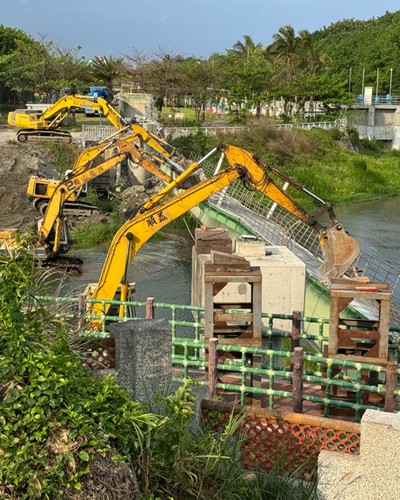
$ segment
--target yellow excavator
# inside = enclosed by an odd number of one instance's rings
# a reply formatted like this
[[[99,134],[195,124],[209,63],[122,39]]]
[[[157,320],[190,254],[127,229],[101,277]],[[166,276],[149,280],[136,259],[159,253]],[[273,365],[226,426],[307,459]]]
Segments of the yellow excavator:
[[[39,224],[37,240],[35,244],[35,256],[45,265],[64,265],[69,268],[74,261],[74,258],[60,257],[69,251],[71,244],[70,232],[68,218],[64,212],[64,208],[72,197],[87,183],[113,167],[125,159],[129,159],[137,165],[142,167],[168,185],[183,171],[183,167],[164,154],[170,154],[156,141],[150,135],[146,144],[157,150],[157,155],[137,144],[137,134],[132,134],[121,139],[116,139],[105,145],[94,147],[89,151],[85,150],[78,159],[76,168],[62,181],[55,185],[42,219]],[[97,156],[93,155],[97,150]]]
[[[358,242],[350,237],[338,221],[331,206],[319,198],[295,181],[281,173],[248,151],[231,145],[222,144],[214,149],[198,162],[194,163],[183,173],[152,198],[129,220],[117,231],[110,246],[103,266],[98,284],[89,291],[89,311],[92,328],[102,328],[103,319],[110,306],[110,302],[115,298],[117,290],[121,290],[120,300],[124,301],[128,296],[129,284],[127,280],[128,265],[141,247],[158,231],[177,218],[222,189],[239,179],[250,189],[258,191],[282,207],[317,232],[324,259],[320,271],[330,278],[342,276],[351,266],[360,253]],[[203,163],[213,155],[220,153],[222,161],[219,165],[226,161],[227,165],[211,177],[196,184],[184,191],[178,191],[183,183],[202,167]],[[310,197],[320,205],[314,215],[310,214],[291,198],[287,192],[272,178],[271,173],[276,175]],[[327,227],[316,220],[324,213],[329,216],[330,222]],[[120,315],[124,315],[123,305],[120,309]]]
[[[128,121],[123,118],[111,104],[101,97],[95,97],[79,95],[69,95],[61,98],[47,108],[44,112],[35,110],[23,109],[18,109],[8,113],[8,125],[21,128],[17,133],[17,140],[22,143],[26,142],[41,141],[47,141],[69,143],[73,142],[71,133],[65,130],[58,130],[62,125],[63,121],[74,108],[90,108],[99,113],[110,121],[119,130],[129,125]]]
[[[110,136],[90,147],[83,150],[75,162],[72,170],[66,172],[66,176],[62,181],[54,179],[37,176],[31,176],[28,183],[27,194],[36,209],[43,215],[45,214],[48,204],[61,182],[65,182],[72,177],[89,169],[92,171],[92,175],[91,180],[96,177],[93,167],[98,164],[106,158],[110,158],[113,154],[117,154],[115,145],[117,136],[121,136],[126,141],[131,142],[136,141],[143,152],[145,148],[149,151],[148,155],[152,151],[166,159],[177,155],[176,149],[163,139],[137,124],[132,124],[127,127],[120,129]],[[64,215],[90,215],[96,211],[94,207],[81,199],[86,195],[86,185],[83,185],[71,192],[67,202],[63,205]],[[148,164],[143,167],[147,166],[151,169],[151,165]],[[150,172],[156,175],[155,171]]]
[[[120,131],[93,146],[82,151],[77,159],[73,168],[63,180],[46,179],[34,176],[30,179],[28,187],[28,195],[34,198],[34,203],[44,216],[39,222],[36,235],[30,245],[35,260],[43,266],[63,267],[67,270],[73,270],[80,271],[82,261],[76,258],[63,256],[69,251],[72,242],[68,217],[72,213],[89,214],[96,210],[92,205],[80,203],[79,196],[80,190],[91,180],[106,172],[125,159],[131,160],[134,164],[143,168],[167,184],[180,174],[184,168],[180,163],[183,157],[178,156],[176,150],[163,139],[151,133],[139,125],[133,124],[121,130],[125,134],[119,140]],[[0,254],[10,254],[14,248],[19,246],[21,242],[17,230],[12,228],[0,231]]]

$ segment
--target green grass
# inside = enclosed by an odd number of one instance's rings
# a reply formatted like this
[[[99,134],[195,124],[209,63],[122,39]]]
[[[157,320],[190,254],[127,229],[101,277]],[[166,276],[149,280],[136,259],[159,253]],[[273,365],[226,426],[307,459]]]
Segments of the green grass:
[[[380,149],[366,141],[361,141],[359,152],[352,150],[344,139],[338,142],[332,132],[320,129],[314,129],[310,131],[296,130],[279,131],[268,127],[254,127],[250,130],[230,135],[208,136],[204,139],[194,136],[178,140],[179,147],[183,147],[182,141],[201,143],[202,155],[209,151],[220,142],[235,145],[256,154],[276,168],[302,184],[310,191],[326,201],[335,204],[349,203],[393,196],[400,194],[400,152]],[[288,192],[308,210],[310,198],[291,188]]]

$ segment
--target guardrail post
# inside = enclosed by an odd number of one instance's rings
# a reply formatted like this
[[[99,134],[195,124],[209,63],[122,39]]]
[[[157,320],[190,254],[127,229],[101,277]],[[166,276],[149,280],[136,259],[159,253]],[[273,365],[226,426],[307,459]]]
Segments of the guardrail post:
[[[81,328],[83,324],[83,318],[86,312],[86,296],[84,293],[80,293],[78,297],[78,315],[79,317],[78,328]]]
[[[295,348],[300,346],[301,321],[301,315],[302,315],[301,311],[293,311],[292,316],[292,320],[291,341],[291,349],[293,352]]]
[[[388,412],[393,412],[395,409],[395,400],[394,391],[396,387],[397,383],[397,361],[388,361],[386,368],[386,385],[385,404],[384,409]]]
[[[293,413],[303,413],[303,360],[303,347],[295,347],[293,357],[293,372],[292,376],[293,390]]]
[[[154,319],[154,298],[152,297],[148,297],[146,300],[146,319]]]
[[[217,347],[218,345],[218,339],[214,337],[211,337],[208,342],[208,379],[209,399],[214,399],[217,395],[218,371],[217,367],[218,361]]]

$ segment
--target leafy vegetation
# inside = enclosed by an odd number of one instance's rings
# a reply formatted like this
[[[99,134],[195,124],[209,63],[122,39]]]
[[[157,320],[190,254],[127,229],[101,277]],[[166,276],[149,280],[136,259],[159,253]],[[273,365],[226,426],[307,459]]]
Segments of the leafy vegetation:
[[[316,129],[305,131],[297,129],[280,131],[273,128],[253,127],[233,136],[220,134],[216,137],[206,136],[200,132],[186,138],[189,148],[201,155],[211,150],[218,143],[227,143],[247,149],[302,184],[319,197],[334,204],[347,203],[397,195],[400,191],[400,173],[399,152],[383,150],[376,142],[360,141],[352,129],[342,133],[337,129],[328,130]],[[306,208],[310,208],[310,199],[293,189],[290,194]],[[178,148],[182,148],[183,138],[172,141]]]
[[[322,28],[312,33],[303,28],[296,33],[291,25],[283,25],[272,37],[272,41],[255,42],[248,33],[223,53],[213,53],[207,59],[171,54],[159,49],[155,54],[148,54],[134,48],[122,57],[106,56],[94,56],[90,62],[79,56],[80,47],[64,48],[43,37],[37,40],[14,28],[0,25],[0,103],[22,103],[34,99],[44,99],[49,102],[64,92],[84,92],[91,84],[106,85],[110,90],[124,83],[154,96],[156,109],[161,120],[164,104],[179,107],[188,105],[194,109],[197,124],[206,119],[206,106],[223,98],[230,104],[242,104],[247,110],[251,105],[256,111],[256,117],[260,118],[261,105],[279,100],[284,104],[284,119],[289,120],[295,115],[304,116],[305,103],[318,100],[324,102],[326,113],[335,113],[342,105],[352,103],[355,97],[363,91],[365,86],[373,86],[375,94],[399,94],[400,50],[398,35],[400,24],[400,10],[368,21],[344,20]],[[246,109],[240,119],[247,119]]]
[[[111,376],[97,377],[84,365],[85,342],[74,324],[69,324],[57,319],[55,304],[45,306],[37,299],[44,283],[27,252],[22,248],[13,260],[0,259],[0,316],[2,334],[0,340],[0,496],[7,499],[116,498],[136,498],[139,490],[148,499],[174,498],[223,500],[227,498],[240,499],[312,498],[316,481],[305,484],[297,482],[294,476],[277,478],[278,469],[271,474],[249,474],[241,468],[240,446],[244,438],[238,432],[242,417],[232,417],[222,434],[217,435],[194,426],[194,397],[188,380],[176,392],[160,397],[151,409],[131,400],[128,392],[115,384]]]
[[[89,461],[95,457],[106,457],[110,463],[127,463],[128,457],[139,454],[149,431],[162,424],[162,419],[144,411],[138,404],[130,400],[127,391],[115,384],[112,378],[106,377],[101,380],[95,377],[83,366],[81,358],[73,353],[68,332],[68,326],[55,318],[54,312],[45,308],[35,300],[40,280],[29,256],[21,250],[16,259],[0,261],[0,313],[2,334],[0,338],[0,455],[0,495],[5,498],[46,498],[57,499],[81,490],[83,478],[90,470]],[[75,338],[75,349],[81,350]]]
[[[93,248],[102,244],[109,243],[123,223],[123,219],[117,215],[112,217],[111,221],[107,219],[103,222],[96,222],[90,221],[81,225],[73,230],[74,249]]]
[[[42,142],[41,146],[47,153],[52,162],[53,162],[56,169],[62,177],[65,175],[66,170],[72,170],[76,159],[77,159],[80,150],[77,144],[65,144],[48,141],[49,142]]]

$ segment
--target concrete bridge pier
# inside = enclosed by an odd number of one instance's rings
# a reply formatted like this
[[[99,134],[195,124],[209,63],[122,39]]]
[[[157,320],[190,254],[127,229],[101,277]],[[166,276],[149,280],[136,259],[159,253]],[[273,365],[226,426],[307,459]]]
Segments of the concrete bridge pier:
[[[358,104],[351,108],[355,111],[349,116],[348,123],[357,130],[361,139],[385,141],[391,149],[400,150],[400,106],[389,104]]]

